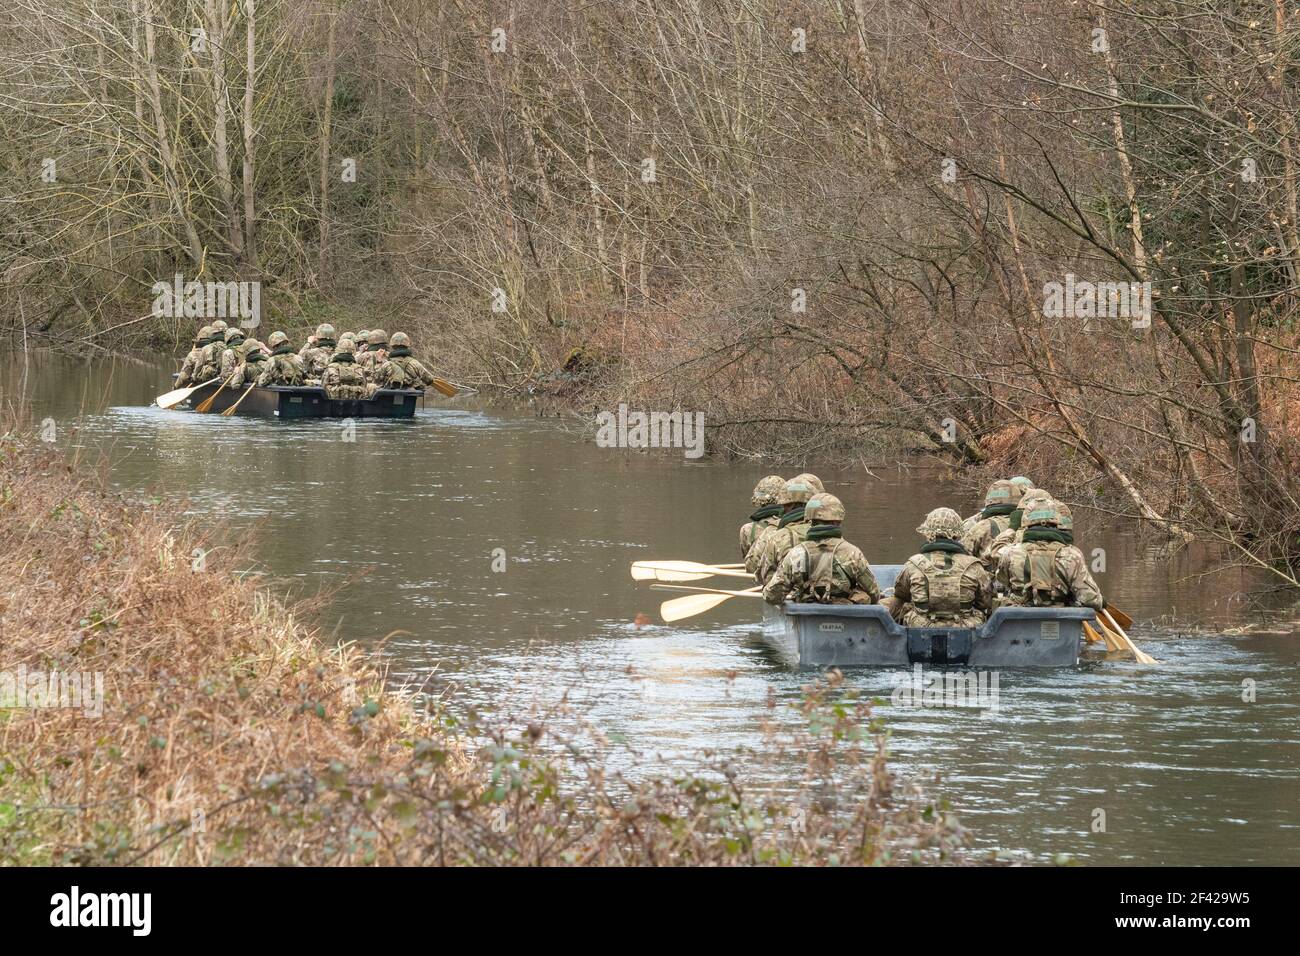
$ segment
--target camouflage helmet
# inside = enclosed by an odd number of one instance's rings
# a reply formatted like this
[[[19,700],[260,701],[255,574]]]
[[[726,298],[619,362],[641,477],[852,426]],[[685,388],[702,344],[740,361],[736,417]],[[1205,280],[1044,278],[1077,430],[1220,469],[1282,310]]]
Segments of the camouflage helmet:
[[[845,510],[843,505],[837,497],[824,492],[819,492],[808,501],[805,507],[805,517],[822,523],[843,521],[845,517]]]
[[[276,331],[271,334],[267,344],[273,349],[288,342],[288,338],[286,334],[281,331]]]
[[[351,333],[345,333],[340,336],[337,342],[338,347],[346,343],[348,344],[350,349],[355,351],[356,345],[356,341],[354,337]]]
[[[779,504],[783,505],[795,503],[804,503],[817,494],[817,490],[808,482],[800,478],[794,478],[785,482],[777,500]]]
[[[368,334],[368,344],[372,346],[378,345],[385,346],[388,344],[388,337],[386,332],[381,329],[371,330]]]
[[[267,350],[263,343],[255,339],[246,339],[239,348],[245,358],[259,352],[266,352]]]
[[[816,492],[821,492],[825,490],[822,482],[819,477],[811,473],[801,473],[792,480],[801,480],[811,485]]]
[[[390,339],[390,345],[393,347],[402,347],[409,348],[410,344],[409,336],[402,332],[397,332],[392,335]]]
[[[1072,531],[1073,527],[1072,512],[1068,505],[1058,501],[1056,504],[1058,515],[1058,525],[1061,530]]]
[[[222,320],[217,320],[212,323],[210,327],[214,335],[215,334],[220,334],[223,336],[228,327],[226,322]]]
[[[961,516],[951,508],[941,507],[929,512],[923,522],[916,530],[929,541],[944,538],[952,540],[959,540],[963,533],[963,522]]]
[[[235,327],[229,327],[225,330],[224,337],[224,341],[228,346],[237,345],[245,339],[242,329]]]
[[[1011,483],[1021,486],[1022,490],[1027,492],[1035,487],[1032,479],[1024,476],[1016,476],[1009,479]]]
[[[759,480],[753,490],[751,497],[751,502],[756,508],[775,504],[785,483],[785,479],[777,475],[768,475]],[[393,337],[395,341],[401,333],[397,333]]]
[[[1060,516],[1056,502],[1049,499],[1045,501],[1036,501],[1024,511],[1021,523],[1022,528],[1029,528],[1041,526],[1058,526],[1060,521]]]
[[[1026,492],[1021,499],[1019,503],[1022,512],[1026,512],[1036,504],[1044,502],[1049,502],[1053,500],[1049,492],[1043,489],[1035,488]]]
[[[204,326],[199,329],[195,336],[195,342],[197,343],[210,341],[214,333],[212,326]]]
[[[316,333],[317,341],[324,339],[335,340],[335,329],[331,324],[323,323],[317,326]]]
[[[335,354],[343,353],[352,354],[355,352],[355,346],[350,334],[345,334],[338,342],[335,350]]]
[[[999,479],[991,484],[987,490],[984,502],[985,506],[1002,505],[1015,505],[1023,495],[1024,489],[1020,486],[1007,479]]]
[[[369,330],[362,329],[352,334],[354,342],[362,342],[367,341],[370,334]]]

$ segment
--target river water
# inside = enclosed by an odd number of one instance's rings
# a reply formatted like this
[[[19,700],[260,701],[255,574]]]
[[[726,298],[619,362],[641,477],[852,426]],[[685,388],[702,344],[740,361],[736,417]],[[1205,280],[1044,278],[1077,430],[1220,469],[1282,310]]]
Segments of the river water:
[[[14,402],[23,390],[35,421],[52,420],[58,444],[109,460],[117,488],[188,496],[193,515],[225,518],[254,537],[254,552],[282,591],[308,597],[337,588],[322,616],[329,632],[382,650],[395,680],[414,680],[456,712],[509,720],[562,699],[628,754],[655,755],[655,766],[700,767],[706,754],[759,748],[770,695],[787,721],[810,674],[788,670],[757,635],[757,603],[741,597],[677,626],[658,623],[657,604],[668,596],[629,579],[628,562],[645,557],[735,562],[735,538],[755,479],[770,471],[814,470],[847,505],[846,535],[878,563],[900,563],[917,548],[915,527],[927,510],[945,503],[969,514],[976,504],[933,471],[884,461],[843,469],[810,460],[797,468],[687,460],[680,451],[643,452],[598,448],[592,439],[523,411],[430,397],[414,421],[360,421],[350,443],[338,422],[282,422],[163,411],[148,406],[167,386],[169,368],[147,362],[106,359],[88,363],[37,354],[0,354],[0,401]],[[1295,864],[1300,856],[1300,637],[1289,630],[1300,613],[1285,598],[1260,594],[1269,582],[1237,570],[1204,577],[1212,562],[1195,549],[1174,554],[1126,529],[1100,531],[1076,508],[1076,539],[1087,552],[1103,547],[1107,571],[1096,576],[1107,596],[1134,616],[1133,638],[1165,663],[1157,669],[1104,661],[1057,672],[1001,672],[997,712],[892,707],[888,697],[908,675],[896,669],[849,671],[849,683],[880,698],[895,771],[924,779],[948,801],[978,846],[1039,862],[1063,853],[1083,862],[1127,864]],[[760,784],[779,789],[804,769],[767,758],[749,761]],[[1253,682],[1255,700],[1243,702],[1243,682]]]

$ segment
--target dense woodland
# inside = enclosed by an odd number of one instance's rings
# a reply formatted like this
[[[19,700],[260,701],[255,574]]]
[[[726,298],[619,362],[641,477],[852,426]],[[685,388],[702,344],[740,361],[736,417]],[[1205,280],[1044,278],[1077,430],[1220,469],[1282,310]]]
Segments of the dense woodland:
[[[979,474],[1027,472],[1064,499],[1137,519],[1174,537],[1221,540],[1238,561],[1269,564],[1291,587],[1300,561],[1297,393],[1297,71],[1300,7],[1282,0],[627,0],[599,5],[543,0],[477,3],[426,0],[11,0],[0,12],[0,328],[28,341],[96,352],[188,338],[193,322],[152,317],[150,286],[171,277],[262,282],[267,321],[300,332],[320,320],[407,330],[445,373],[590,409],[618,403],[705,411],[714,452],[787,457],[923,449]],[[1060,307],[1048,287],[1072,282],[1139,284],[1151,297],[1141,316]]]

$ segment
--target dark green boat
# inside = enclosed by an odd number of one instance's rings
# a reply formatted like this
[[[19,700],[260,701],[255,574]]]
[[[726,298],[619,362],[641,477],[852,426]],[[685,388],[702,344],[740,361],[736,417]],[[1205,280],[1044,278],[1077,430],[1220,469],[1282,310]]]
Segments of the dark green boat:
[[[239,403],[234,414],[268,418],[291,419],[314,418],[412,418],[423,391],[382,389],[369,398],[360,400],[330,398],[320,386],[257,386],[244,398],[247,388],[221,388],[210,408],[211,413],[220,413]],[[219,384],[207,384],[198,389],[178,408],[193,409],[219,390]]]

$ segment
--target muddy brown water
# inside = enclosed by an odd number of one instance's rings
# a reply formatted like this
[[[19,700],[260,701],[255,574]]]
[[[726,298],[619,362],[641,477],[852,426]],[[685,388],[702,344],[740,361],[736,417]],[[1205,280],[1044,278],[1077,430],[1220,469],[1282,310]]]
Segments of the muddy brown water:
[[[781,721],[798,721],[794,706],[810,674],[788,670],[758,636],[754,604],[739,598],[701,617],[667,626],[654,613],[665,596],[630,580],[627,564],[638,557],[737,561],[735,539],[755,479],[774,469],[751,463],[688,462],[680,451],[648,453],[607,448],[526,412],[431,398],[411,422],[358,421],[353,443],[335,421],[290,423],[162,411],[148,406],[169,381],[167,367],[108,359],[85,363],[34,353],[28,359],[0,354],[0,399],[13,402],[23,390],[36,423],[51,420],[58,444],[110,459],[112,480],[122,491],[188,494],[193,514],[219,516],[254,534],[256,556],[280,587],[303,595],[346,583],[324,615],[339,636],[381,647],[396,679],[414,679],[457,711],[512,721],[567,694],[575,710],[614,741],[614,761],[634,775],[645,766],[631,754],[654,755],[653,766],[700,767],[707,752],[737,752],[754,785],[783,789],[803,771],[799,760],[747,759],[742,752],[763,746],[759,727],[773,694]],[[976,846],[1039,861],[1064,853],[1084,862],[1131,864],[1293,864],[1300,860],[1300,637],[1285,632],[1298,613],[1289,598],[1258,595],[1268,581],[1239,571],[1202,577],[1213,562],[1196,548],[1174,555],[1127,529],[1102,529],[1079,512],[1075,536],[1086,551],[1105,549],[1106,572],[1096,575],[1108,597],[1134,616],[1133,638],[1165,663],[1158,669],[1108,661],[1054,672],[1001,672],[996,713],[950,708],[904,709],[888,702],[907,674],[897,669],[850,671],[849,683],[881,698],[895,770],[932,782],[970,830]],[[915,527],[927,509],[946,503],[968,514],[975,506],[956,486],[895,462],[845,469],[809,462],[848,508],[847,535],[877,563],[899,563],[916,549]],[[1255,702],[1243,702],[1243,682],[1254,682]],[[1098,809],[1105,811],[1105,832],[1094,832]]]

